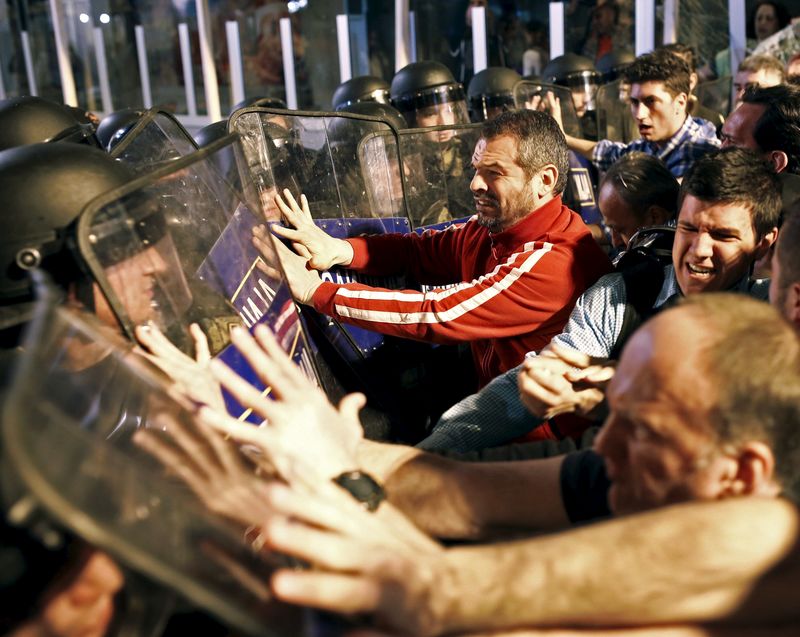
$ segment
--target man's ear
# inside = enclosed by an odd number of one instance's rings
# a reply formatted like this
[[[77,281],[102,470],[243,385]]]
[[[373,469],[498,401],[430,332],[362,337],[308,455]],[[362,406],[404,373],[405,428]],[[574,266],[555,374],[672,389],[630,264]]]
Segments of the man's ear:
[[[785,296],[785,304],[783,308],[779,308],[784,314],[787,319],[794,325],[796,329],[800,330],[800,280],[787,285]]]
[[[770,151],[768,155],[769,160],[773,165],[777,173],[783,172],[786,168],[788,164],[788,157],[786,153],[782,151],[774,150],[776,151]]]
[[[644,217],[644,221],[647,226],[665,225],[673,216],[668,210],[656,204],[652,204],[646,211]]]
[[[537,173],[539,177],[538,184],[534,183],[537,190],[537,195],[541,198],[554,194],[554,189],[559,178],[559,172],[555,165],[551,164],[548,164]]]
[[[735,475],[729,476],[729,480],[723,489],[724,495],[729,496],[754,495],[773,496],[779,494],[780,488],[775,479],[775,458],[771,448],[765,443],[758,441],[749,441],[737,447],[735,454],[736,464]]]
[[[687,109],[688,99],[688,95],[684,92],[677,94],[673,101],[675,103],[682,107],[683,111]]]
[[[774,227],[764,235],[757,245],[754,252],[754,258],[753,262],[757,261],[763,258],[777,239],[778,232],[778,228]]]

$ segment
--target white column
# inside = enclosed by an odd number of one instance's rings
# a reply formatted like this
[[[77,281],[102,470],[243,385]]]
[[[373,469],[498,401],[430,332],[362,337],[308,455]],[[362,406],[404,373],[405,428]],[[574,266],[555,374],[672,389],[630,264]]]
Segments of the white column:
[[[735,75],[739,65],[745,56],[746,48],[746,23],[745,0],[729,0],[729,23],[731,74]]]
[[[679,0],[664,0],[663,39],[663,44],[669,44],[677,42],[677,38],[679,21]]]
[[[0,100],[4,100],[8,98],[7,97],[5,87],[3,79],[2,69],[4,66],[1,58],[0,60]]]
[[[340,82],[344,82],[352,78],[352,74],[350,42],[348,16],[345,14],[337,14],[336,19],[337,39],[339,62]]]
[[[239,33],[239,26],[237,21],[226,21],[226,35],[228,48],[231,92],[231,104],[232,106],[241,102],[245,99],[245,85]]]
[[[104,37],[102,27],[93,27],[93,34],[95,53],[97,64],[99,81],[104,113],[110,113],[114,111],[112,96],[110,86],[109,76],[106,55]]]
[[[297,98],[296,80],[292,36],[291,22],[290,18],[280,18],[280,30],[285,86],[287,107],[290,109],[298,109]]]
[[[407,65],[411,61],[410,46],[409,21],[409,0],[395,0],[395,71],[399,70]]]
[[[148,63],[145,40],[145,33],[142,25],[135,25],[135,36],[142,94],[143,104],[144,108],[148,109],[153,107]]]
[[[636,0],[635,5],[635,53],[637,56],[652,51],[655,47],[655,7],[654,0]]]
[[[27,31],[21,31],[21,42],[29,91],[30,96],[38,96],[38,91],[31,52],[30,45],[29,35]]]
[[[484,6],[476,7],[471,8],[472,37],[473,53],[473,64],[474,74],[487,68],[488,64],[486,21],[486,10]]]
[[[416,43],[417,45],[416,31],[415,12],[410,10],[408,14],[409,18],[408,20],[409,38],[409,62],[417,62],[417,50]]]
[[[207,0],[195,0],[198,27],[201,58],[201,64],[208,117],[212,123],[222,119],[218,82],[214,60],[210,26],[210,14]]]
[[[183,74],[188,115],[193,117],[197,115],[197,107],[191,55],[190,37],[188,25],[185,23],[178,23],[178,30]]]
[[[69,49],[64,29],[64,18],[61,5],[61,0],[50,0],[50,4],[57,58],[62,89],[62,94],[64,103],[71,106],[78,106],[77,94],[75,82],[69,55]]]
[[[563,55],[565,51],[565,23],[564,2],[550,2],[549,7],[550,39],[550,59]]]

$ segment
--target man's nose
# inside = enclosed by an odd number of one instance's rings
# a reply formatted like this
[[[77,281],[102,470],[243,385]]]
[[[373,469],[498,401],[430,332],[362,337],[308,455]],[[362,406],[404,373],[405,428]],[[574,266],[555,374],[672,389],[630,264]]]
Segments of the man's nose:
[[[632,112],[634,119],[640,120],[645,118],[649,115],[649,111],[645,105],[641,102],[632,106]]]
[[[486,191],[487,187],[485,182],[477,170],[470,183],[470,190],[474,193],[481,193]]]
[[[697,234],[693,242],[692,247],[693,252],[696,257],[710,257],[713,253],[713,241],[708,233],[702,232]]]

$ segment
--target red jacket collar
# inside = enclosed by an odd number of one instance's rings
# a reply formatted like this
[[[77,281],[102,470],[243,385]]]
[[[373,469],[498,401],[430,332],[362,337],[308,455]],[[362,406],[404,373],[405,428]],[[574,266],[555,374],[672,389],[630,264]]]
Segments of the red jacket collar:
[[[494,249],[501,253],[508,253],[517,250],[519,246],[531,241],[539,240],[549,233],[566,227],[569,222],[570,211],[562,206],[561,196],[556,196],[545,204],[530,213],[510,228],[495,234],[490,234]]]

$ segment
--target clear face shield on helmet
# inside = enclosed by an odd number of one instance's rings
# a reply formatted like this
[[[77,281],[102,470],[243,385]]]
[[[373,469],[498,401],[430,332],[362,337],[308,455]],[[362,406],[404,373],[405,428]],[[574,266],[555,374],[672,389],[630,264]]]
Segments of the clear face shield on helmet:
[[[214,615],[235,633],[281,637],[304,632],[299,612],[273,600],[267,582],[275,567],[292,565],[286,558],[253,548],[246,529],[269,516],[262,499],[253,496],[249,507],[225,508],[225,494],[206,478],[215,465],[203,462],[217,449],[238,469],[242,490],[257,493],[259,457],[245,455],[238,446],[200,427],[185,403],[171,395],[171,390],[140,355],[123,346],[91,317],[45,303],[39,306],[26,338],[21,362],[2,417],[3,495],[5,509],[15,512],[15,523],[23,527],[47,528],[52,539],[64,529],[111,556],[117,563],[144,578],[147,585],[130,591],[132,577],[126,577],[127,604],[115,607],[115,623],[124,634],[149,635],[164,617],[164,600],[176,592],[194,606]]]
[[[567,77],[563,83],[568,87],[572,95],[572,100],[575,107],[576,115],[580,118],[584,117],[588,112],[592,112],[596,110],[595,96],[597,91],[599,76],[597,72],[593,71],[584,71],[579,73],[573,74]]]
[[[393,100],[393,104],[403,115],[411,128],[424,128],[440,126],[449,126],[469,123],[469,115],[463,87],[458,83],[438,86],[422,90],[411,95],[405,95]],[[441,130],[435,138],[439,141],[446,141],[446,130]]]
[[[489,95],[479,95],[469,98],[469,109],[472,122],[480,122],[492,120],[501,114],[508,111],[515,110],[515,103],[513,91],[508,93]]]
[[[90,204],[81,214],[78,225],[78,247],[103,295],[94,301],[96,314],[113,313],[127,334],[133,338],[135,326],[153,322],[179,347],[190,350],[187,328],[192,323],[198,323],[208,338],[213,355],[228,345],[230,327],[247,321],[230,294],[248,271],[252,272],[258,254],[252,246],[252,228],[261,221],[218,174],[216,166],[219,153],[241,154],[237,138],[230,136],[204,149],[175,160]],[[265,318],[277,291],[287,287],[281,280],[263,282],[270,293],[263,292],[264,306],[258,313],[258,319]]]

